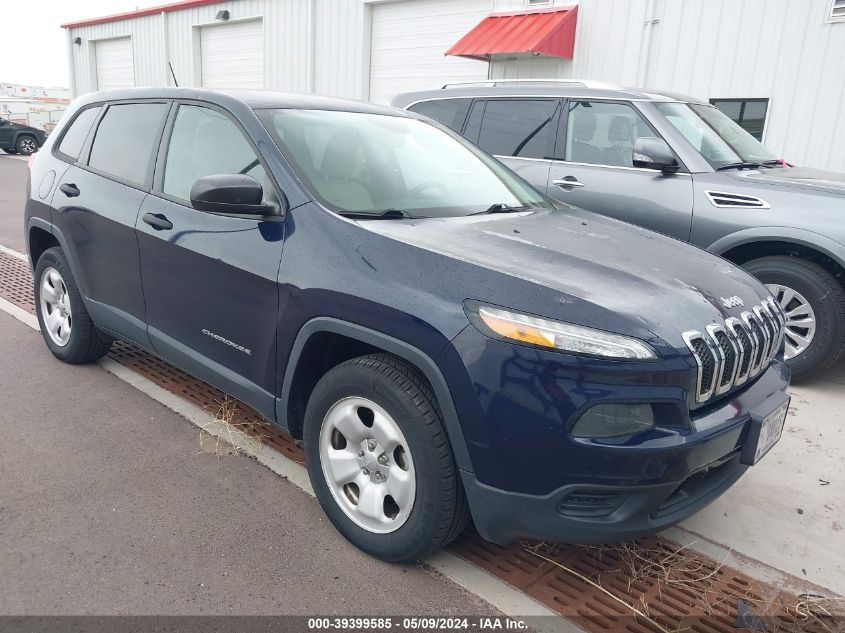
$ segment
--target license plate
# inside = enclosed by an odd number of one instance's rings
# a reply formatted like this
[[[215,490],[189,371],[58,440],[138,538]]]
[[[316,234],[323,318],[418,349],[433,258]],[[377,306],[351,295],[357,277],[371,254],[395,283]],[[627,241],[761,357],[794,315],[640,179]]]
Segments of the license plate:
[[[755,464],[778,442],[781,437],[790,402],[791,400],[787,399],[776,408],[760,420],[752,418],[752,423],[747,442],[754,446],[753,453],[749,450],[744,451],[745,463]],[[747,445],[747,449],[752,448]]]

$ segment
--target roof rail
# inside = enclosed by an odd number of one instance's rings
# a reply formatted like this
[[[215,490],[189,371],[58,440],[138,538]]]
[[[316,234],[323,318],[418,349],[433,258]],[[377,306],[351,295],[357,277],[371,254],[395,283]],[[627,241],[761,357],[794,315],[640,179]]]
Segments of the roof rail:
[[[535,78],[533,79],[500,79],[482,80],[458,82],[452,82],[441,85],[441,89],[446,89],[456,87],[465,87],[482,86],[489,87],[504,86],[518,84],[527,85],[525,84],[542,85],[546,84],[557,85],[564,85],[594,89],[611,89],[615,90],[622,89],[617,85],[599,81],[579,79]]]

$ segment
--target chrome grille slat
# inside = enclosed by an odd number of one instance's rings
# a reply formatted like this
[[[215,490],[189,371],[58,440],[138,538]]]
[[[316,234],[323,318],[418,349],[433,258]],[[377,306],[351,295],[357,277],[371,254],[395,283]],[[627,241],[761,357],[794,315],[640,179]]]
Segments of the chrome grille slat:
[[[733,317],[726,319],[724,325],[717,323],[706,326],[704,334],[696,330],[685,331],[681,337],[692,353],[697,366],[696,393],[695,401],[702,404],[715,396],[724,394],[762,373],[776,356],[782,345],[785,316],[775,300],[771,296],[760,304],[741,314],[739,318]]]

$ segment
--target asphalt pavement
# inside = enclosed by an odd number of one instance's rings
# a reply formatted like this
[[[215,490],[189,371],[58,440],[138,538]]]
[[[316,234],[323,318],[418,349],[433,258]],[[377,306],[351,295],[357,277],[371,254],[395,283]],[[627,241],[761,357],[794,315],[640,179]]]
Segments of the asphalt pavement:
[[[313,499],[250,458],[234,455],[217,456],[191,423],[95,365],[69,366],[52,358],[39,334],[0,311],[0,482],[0,614],[319,615],[463,615],[496,613],[492,607],[424,566],[401,566],[382,563],[357,551],[335,531]]]
[[[23,209],[25,201],[25,185],[28,169],[26,160],[14,155],[8,155],[0,150],[0,244],[21,252],[25,252],[25,239],[23,225]]]

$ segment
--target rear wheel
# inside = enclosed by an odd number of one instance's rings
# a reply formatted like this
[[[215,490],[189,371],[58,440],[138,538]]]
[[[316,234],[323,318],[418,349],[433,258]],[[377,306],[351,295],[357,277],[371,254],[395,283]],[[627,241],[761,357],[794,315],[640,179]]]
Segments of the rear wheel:
[[[318,500],[335,527],[352,543],[369,554],[387,561],[402,562],[417,560],[443,547],[460,533],[469,519],[467,503],[454,462],[437,402],[429,386],[413,367],[390,355],[379,354],[352,359],[332,369],[320,380],[309,400],[305,415],[304,440],[309,475]]]
[[[815,263],[789,256],[773,256],[752,260],[744,265],[745,269],[764,283],[786,313],[784,357],[791,368],[794,380],[804,379],[828,368],[840,358],[845,350],[845,290],[835,277]]]
[[[23,135],[18,138],[15,148],[17,152],[23,155],[30,155],[34,153],[38,150],[38,143],[34,137],[27,135]]]
[[[86,311],[79,292],[65,257],[60,248],[54,247],[45,251],[38,260],[34,275],[36,312],[43,338],[51,352],[62,361],[70,363],[82,363],[94,361],[102,357],[109,351],[112,341],[97,330]]]

